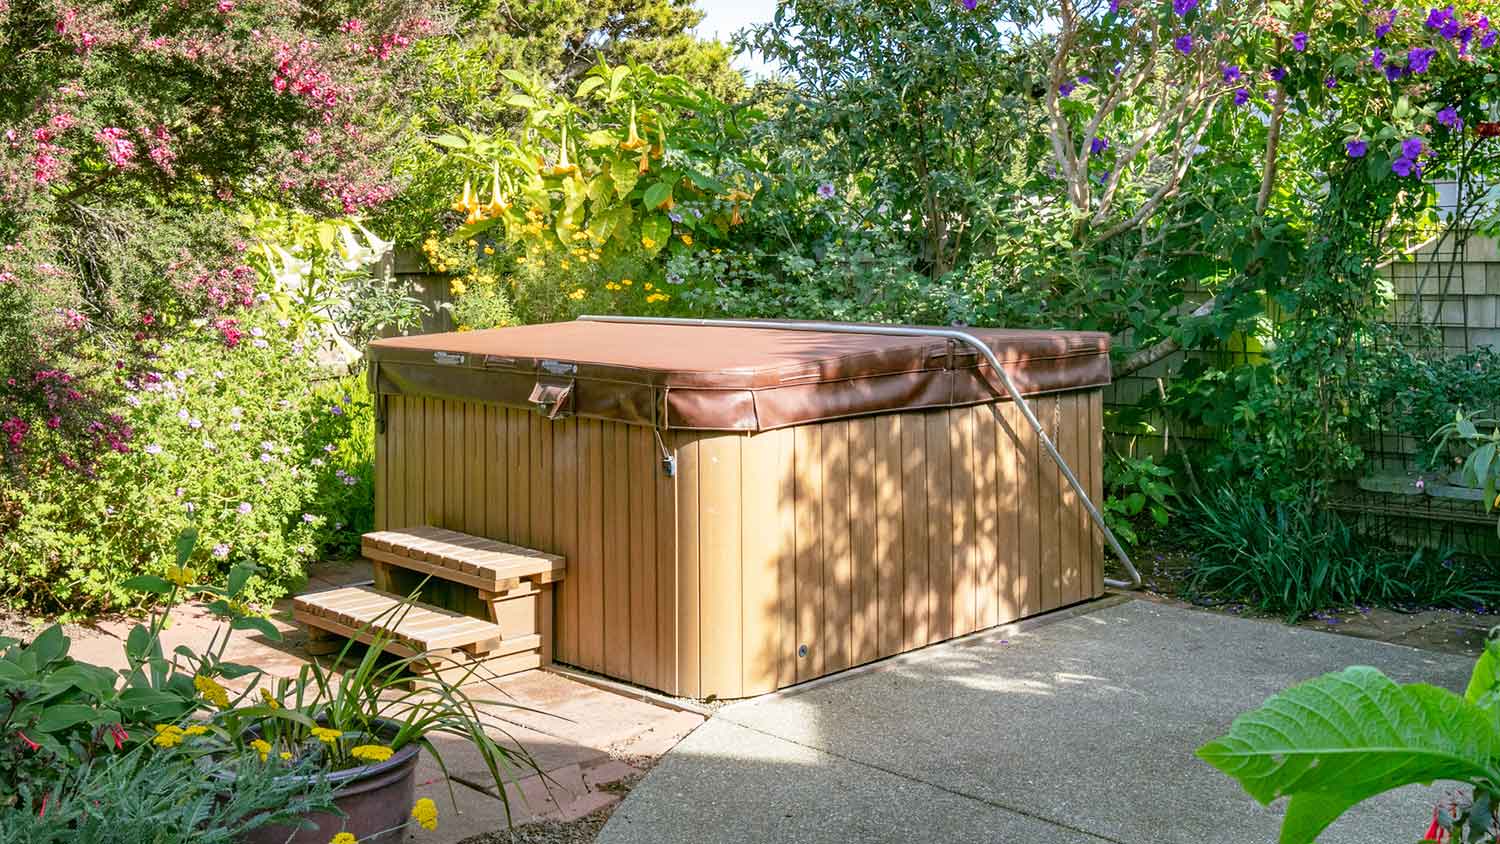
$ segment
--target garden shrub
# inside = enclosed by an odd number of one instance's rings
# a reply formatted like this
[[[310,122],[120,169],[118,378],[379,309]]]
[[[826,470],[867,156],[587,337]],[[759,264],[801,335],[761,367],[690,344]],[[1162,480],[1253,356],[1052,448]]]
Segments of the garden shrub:
[[[223,570],[235,562],[253,562],[259,570],[248,596],[255,601],[273,598],[301,584],[306,564],[321,552],[350,553],[357,542],[349,533],[369,528],[372,503],[369,462],[372,452],[369,403],[363,384],[346,380],[313,387],[324,375],[317,363],[316,336],[302,337],[267,304],[245,312],[234,326],[205,325],[160,346],[150,369],[125,383],[125,400],[116,412],[133,434],[135,449],[104,454],[86,475],[61,466],[39,469],[26,485],[0,487],[0,498],[14,519],[0,537],[0,593],[32,609],[74,614],[127,607],[134,600],[121,585],[131,576],[162,571],[169,561],[156,556],[186,524],[197,524],[201,537],[192,565],[204,571]]]
[[[1250,485],[1220,488],[1214,495],[1198,500],[1195,518],[1184,520],[1195,551],[1186,592],[1198,599],[1241,603],[1294,621],[1323,608],[1371,604],[1410,607],[1444,606],[1472,610],[1500,603],[1500,578],[1493,565],[1482,560],[1460,559],[1423,549],[1414,553],[1391,550],[1358,535],[1332,511],[1321,509],[1309,499],[1270,503]]]

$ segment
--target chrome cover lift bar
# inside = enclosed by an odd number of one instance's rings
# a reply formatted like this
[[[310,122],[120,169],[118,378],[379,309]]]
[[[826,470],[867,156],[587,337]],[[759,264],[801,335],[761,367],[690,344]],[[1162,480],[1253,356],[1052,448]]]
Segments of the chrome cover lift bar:
[[[1075,475],[990,347],[973,335],[958,329],[948,329],[818,322],[759,320],[663,318],[596,315],[584,315],[577,318],[585,321],[672,325],[708,326],[908,337],[931,337],[961,342],[973,348],[985,357],[1007,392],[1083,504],[1094,522],[1129,576],[1129,581],[1106,579],[1105,583],[1114,588],[1132,590],[1142,586],[1140,574]]]

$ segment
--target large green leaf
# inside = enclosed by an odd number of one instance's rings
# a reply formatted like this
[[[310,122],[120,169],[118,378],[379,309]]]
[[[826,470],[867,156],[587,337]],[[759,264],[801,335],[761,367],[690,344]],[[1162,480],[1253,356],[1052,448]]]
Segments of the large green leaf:
[[[1354,667],[1292,687],[1235,720],[1228,735],[1202,746],[1196,755],[1239,782],[1262,805],[1286,795],[1290,798],[1280,840],[1284,844],[1308,844],[1344,811],[1369,797],[1412,783],[1428,784],[1439,779],[1499,784],[1500,733],[1492,716],[1450,691],[1422,684],[1400,686],[1374,668]]]

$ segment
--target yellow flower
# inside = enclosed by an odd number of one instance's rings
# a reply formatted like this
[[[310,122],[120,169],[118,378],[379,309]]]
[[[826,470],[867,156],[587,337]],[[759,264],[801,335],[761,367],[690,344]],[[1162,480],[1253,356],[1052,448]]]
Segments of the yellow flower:
[[[323,727],[314,727],[311,731],[312,735],[320,741],[331,744],[343,735],[341,731],[335,729]]]
[[[230,706],[228,694],[224,687],[212,678],[201,674],[194,677],[194,688],[209,702],[221,709],[226,709]]]
[[[651,238],[643,235],[641,241],[644,248],[651,249],[656,246],[656,242]]]
[[[352,834],[348,832],[340,832],[330,840],[329,844],[358,844],[357,838]]]
[[[681,240],[685,245],[690,246],[693,244],[693,238],[688,234],[681,235]]]
[[[258,691],[265,705],[271,709],[279,709],[280,705],[273,694],[266,687],[261,687]]]
[[[632,279],[626,278],[622,279],[620,283],[624,286],[631,286],[633,283]]]
[[[577,288],[569,294],[569,298],[575,301],[582,300],[586,295],[586,291],[582,288]]]
[[[467,287],[461,279],[453,279],[450,283],[450,292],[455,296],[463,296],[467,291]]]
[[[492,246],[486,245],[483,249],[484,254],[489,255],[494,255],[494,249]]]
[[[561,269],[569,269],[570,264],[566,259],[561,262]]]
[[[256,739],[250,742],[250,746],[258,752],[262,763],[267,762],[272,747],[269,742],[262,739]]]
[[[644,289],[648,291],[654,289],[653,283],[648,282],[643,285]]]
[[[291,761],[293,757],[291,753],[286,751],[282,751],[279,755],[280,760],[286,762]]]
[[[527,256],[521,256],[517,258],[517,263],[521,265],[528,263],[529,259]]]
[[[181,744],[183,737],[183,729],[174,725],[156,724],[155,728],[156,734],[152,741],[157,746],[161,748],[169,748]]]
[[[652,293],[646,297],[646,302],[651,303],[664,302],[670,299],[669,295],[661,293]]]
[[[191,584],[194,578],[194,572],[190,567],[173,565],[169,567],[165,578],[179,587],[185,588]]]
[[[466,324],[462,324],[456,327],[456,331],[461,332],[472,331],[472,326]]]
[[[185,728],[182,732],[184,736],[200,736],[208,733],[208,727],[198,724]]]
[[[377,745],[361,745],[351,749],[350,754],[353,758],[370,763],[382,762],[390,759],[394,751],[388,747]]]
[[[477,241],[471,238],[467,241],[467,245],[472,248],[477,247]]]
[[[434,801],[429,798],[421,798],[414,805],[411,812],[412,817],[421,826],[429,831],[437,829],[437,809]]]

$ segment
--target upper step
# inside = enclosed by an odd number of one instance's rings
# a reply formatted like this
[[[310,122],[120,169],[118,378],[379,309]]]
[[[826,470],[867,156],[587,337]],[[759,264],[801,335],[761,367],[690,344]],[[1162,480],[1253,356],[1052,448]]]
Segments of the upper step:
[[[504,639],[499,625],[452,610],[414,601],[363,584],[301,595],[294,599],[293,614],[296,621],[370,644],[378,634],[385,637],[385,649],[405,657],[435,651],[462,649],[474,654],[509,653],[537,648],[541,638],[535,634]]]
[[[426,573],[436,577],[494,592],[515,588],[523,578],[543,583],[561,580],[567,563],[561,556],[432,526],[421,526],[403,529],[366,533],[362,539],[362,552],[370,559]]]

